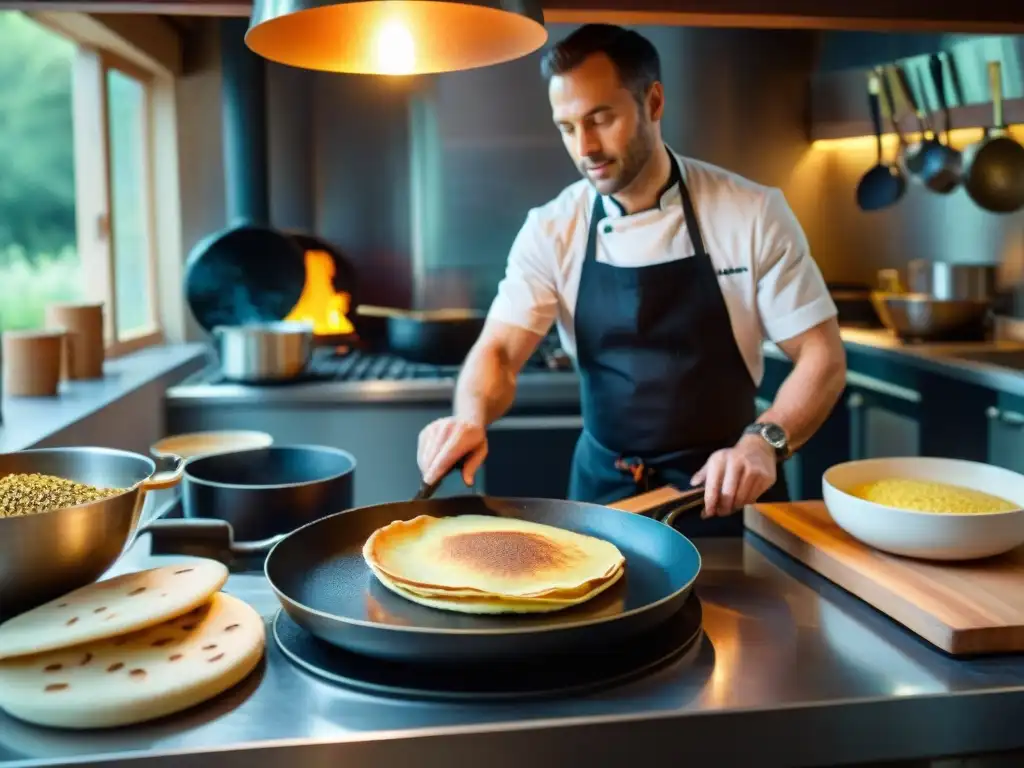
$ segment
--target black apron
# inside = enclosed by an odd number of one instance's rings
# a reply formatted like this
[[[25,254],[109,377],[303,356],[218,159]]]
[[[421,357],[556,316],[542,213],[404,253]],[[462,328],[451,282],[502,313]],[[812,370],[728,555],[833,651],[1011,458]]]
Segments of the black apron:
[[[595,195],[575,312],[575,328],[584,430],[575,449],[569,493],[571,499],[605,504],[668,484],[687,489],[691,478],[714,451],[733,446],[756,417],[756,387],[736,342],[714,265],[705,248],[693,204],[675,158],[669,153],[673,169],[669,184],[678,183],[688,234],[694,249],[694,256],[637,268],[617,267],[597,261],[597,231],[606,214],[601,194]],[[744,525],[740,513],[703,520],[698,515],[683,513],[674,526],[687,536],[742,535]],[[779,465],[776,484],[760,498],[764,501],[788,501],[783,469]]]

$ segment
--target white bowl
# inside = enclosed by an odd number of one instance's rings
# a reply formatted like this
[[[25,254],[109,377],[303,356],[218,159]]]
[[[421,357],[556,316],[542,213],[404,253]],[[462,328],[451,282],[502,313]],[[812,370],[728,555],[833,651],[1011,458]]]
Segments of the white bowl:
[[[852,536],[874,548],[895,554],[922,559],[948,561],[968,560],[998,555],[1024,544],[1024,475],[991,465],[962,460],[927,457],[895,457],[853,461],[833,466],[824,473],[822,482],[824,503],[836,524]],[[886,478],[898,478],[942,482],[989,493],[1020,505],[1021,509],[991,514],[939,514],[900,509],[870,502],[851,495],[850,491],[861,484]]]

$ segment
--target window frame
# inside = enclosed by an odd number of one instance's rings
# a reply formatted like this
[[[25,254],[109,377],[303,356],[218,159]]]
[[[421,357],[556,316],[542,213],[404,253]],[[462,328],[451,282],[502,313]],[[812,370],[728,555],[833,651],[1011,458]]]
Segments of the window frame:
[[[77,252],[85,288],[82,303],[103,303],[105,357],[114,358],[167,341],[166,323],[175,324],[176,295],[160,288],[169,275],[163,260],[176,257],[180,248],[179,233],[169,229],[165,214],[156,207],[158,189],[175,196],[178,191],[177,169],[171,171],[157,160],[156,149],[177,158],[177,140],[159,120],[177,121],[173,104],[176,76],[180,74],[180,62],[174,61],[166,30],[149,27],[137,34],[162,50],[157,58],[120,36],[118,31],[86,13],[24,10],[24,16],[75,45],[76,52],[72,67],[72,104]],[[110,136],[107,123],[108,73],[112,68],[142,84],[145,95],[144,129],[146,224],[149,327],[136,332],[118,333],[116,319],[116,254],[112,236],[113,207],[112,200]]]
[[[154,90],[155,74],[115,53],[86,43],[69,36],[77,46],[73,75],[74,122],[78,253],[86,285],[86,300],[104,303],[105,349],[108,357],[117,357],[164,341],[158,282],[158,254],[154,175]],[[145,198],[145,229],[149,326],[135,332],[123,333],[118,330],[116,292],[117,288],[116,247],[113,237],[113,221],[116,214],[113,203],[111,134],[108,126],[109,73],[113,69],[141,84],[144,94],[144,102],[142,139],[144,143],[143,187]]]

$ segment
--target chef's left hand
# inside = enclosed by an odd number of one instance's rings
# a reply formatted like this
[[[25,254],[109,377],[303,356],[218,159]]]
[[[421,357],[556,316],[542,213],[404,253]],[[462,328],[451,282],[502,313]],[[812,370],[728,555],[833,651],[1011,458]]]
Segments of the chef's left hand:
[[[769,444],[758,435],[744,435],[734,447],[717,451],[711,455],[705,464],[692,478],[692,485],[705,485],[705,507],[702,517],[726,516],[745,506],[754,502],[775,483],[777,470],[775,453]]]

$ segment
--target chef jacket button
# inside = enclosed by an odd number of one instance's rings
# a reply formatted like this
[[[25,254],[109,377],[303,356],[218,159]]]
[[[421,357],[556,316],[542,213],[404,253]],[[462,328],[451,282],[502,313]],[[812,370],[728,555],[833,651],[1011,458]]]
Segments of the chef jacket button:
[[[605,224],[604,226],[604,230],[603,230],[605,234],[611,234],[613,231],[613,226],[610,224]]]

